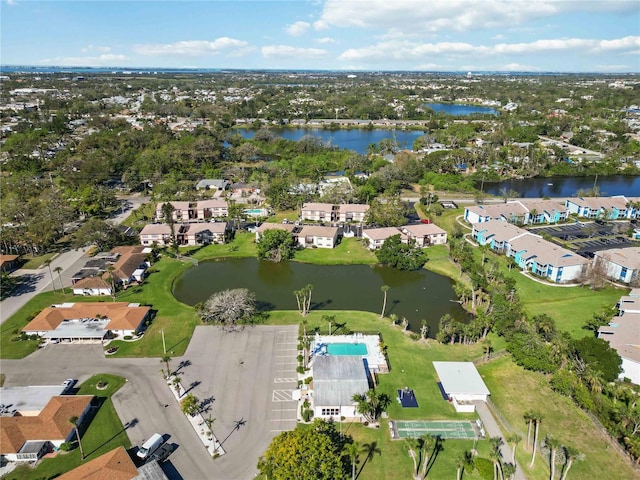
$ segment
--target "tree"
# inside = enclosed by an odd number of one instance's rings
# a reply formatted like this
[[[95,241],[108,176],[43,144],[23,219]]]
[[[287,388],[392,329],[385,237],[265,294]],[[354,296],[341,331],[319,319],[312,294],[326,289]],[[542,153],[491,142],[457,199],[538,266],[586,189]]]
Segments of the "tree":
[[[347,442],[351,440],[349,436],[341,439],[334,424],[316,418],[311,428],[297,428],[291,431],[285,431],[274,438],[263,456],[259,459],[257,467],[264,476],[271,480],[347,480],[350,476],[347,462],[343,462],[341,455]]]
[[[47,259],[44,261],[44,265],[47,266],[49,271],[52,285],[52,288],[55,293],[57,293],[57,288],[56,290],[53,274],[51,267],[51,259]]]
[[[462,475],[465,468],[469,466],[473,465],[473,453],[467,450],[457,456],[456,460],[457,472],[456,476],[456,480],[462,480]]]
[[[524,419],[527,423],[527,448],[530,448],[530,443],[531,435],[534,419],[534,412],[530,411],[528,411],[524,413],[523,417]]]
[[[585,363],[588,368],[600,373],[603,379],[607,382],[611,382],[617,379],[622,370],[622,360],[616,350],[612,348],[608,342],[600,338],[586,336],[579,340],[575,340],[572,344],[580,358]]]
[[[540,423],[542,422],[543,417],[542,413],[534,412],[533,411],[532,416],[534,424],[534,433],[533,446],[532,457],[529,467],[533,467],[535,460],[539,430]]]
[[[59,280],[60,282],[62,293],[64,294],[65,292],[61,276],[61,272],[63,271],[63,268],[59,266],[58,266],[53,269],[58,275]]]
[[[164,221],[169,225],[170,229],[170,237],[171,245],[177,253],[178,247],[177,240],[175,232],[175,220],[173,214],[175,209],[171,202],[166,202],[162,204],[161,209]]]
[[[182,412],[186,415],[190,416],[194,416],[199,412],[200,408],[200,401],[195,395],[191,394],[187,394],[180,402]]]
[[[355,480],[356,476],[356,467],[358,460],[359,455],[362,451],[362,447],[356,440],[351,443],[347,443],[342,451],[349,457],[352,469],[351,478],[353,480]]]
[[[502,477],[501,463],[502,455],[500,449],[503,442],[501,437],[491,437],[490,441],[492,448],[490,455],[491,461],[492,459],[494,470],[494,480],[498,480]]]
[[[357,404],[356,411],[360,414],[369,422],[375,422],[391,403],[389,396],[385,394],[379,394],[372,389],[371,389],[365,394],[354,394],[352,400]]]
[[[299,312],[302,316],[306,316],[309,313],[311,305],[311,298],[313,289],[313,285],[309,284],[301,289],[293,292],[296,297]]]
[[[556,463],[555,463],[557,451],[560,445],[560,442],[550,434],[546,434],[544,441],[549,450],[550,459],[549,457],[550,466],[550,480],[554,480],[555,476],[556,467]]]
[[[569,471],[571,467],[575,461],[581,460],[585,457],[578,450],[572,447],[568,446],[564,446],[564,451],[566,462],[564,466],[560,480],[566,480]]]
[[[124,242],[124,237],[118,230],[106,222],[96,217],[92,217],[79,229],[75,232],[72,244],[73,248],[79,248],[92,245],[96,245],[100,251],[106,251]]]
[[[415,479],[418,474],[419,465],[418,460],[417,451],[419,450],[419,446],[417,440],[413,438],[405,438],[405,445],[407,449],[408,453],[411,458],[413,462],[414,467],[413,471],[414,473],[413,475]]]
[[[385,285],[381,286],[381,288],[382,293],[383,291],[384,297],[382,311],[380,316],[381,320],[384,316],[386,308],[387,300],[387,292],[388,292],[390,288],[388,285]]]
[[[509,435],[508,435],[506,439],[508,443],[512,445],[512,458],[511,463],[515,464],[516,462],[516,450],[517,446],[522,439],[522,437],[517,433],[513,433]]]
[[[244,288],[238,289],[228,289],[213,294],[203,303],[196,306],[197,311],[201,318],[205,323],[217,323],[228,328],[233,328],[237,325],[249,324],[253,321],[256,311],[255,300],[255,294]]]
[[[167,378],[171,376],[170,365],[170,361],[172,360],[171,356],[164,354],[161,358],[161,362],[163,362],[165,364],[166,368],[166,376]]]
[[[275,262],[279,262],[293,258],[295,251],[295,242],[290,232],[282,229],[269,229],[263,232],[260,238],[257,242],[257,252],[259,258],[269,260]]]
[[[401,242],[400,234],[389,237],[386,239],[380,249],[376,250],[376,258],[383,264],[401,270],[417,270],[422,268],[427,261],[427,257],[425,253],[421,248]]]
[[[79,431],[79,419],[77,416],[73,416],[69,418],[68,422],[73,426],[80,450],[81,454],[81,460],[84,460],[85,457]]]
[[[422,464],[420,474],[420,478],[423,479],[426,477],[428,464],[429,464],[429,455],[432,445],[433,447],[436,443],[437,438],[430,434],[424,434],[419,439],[419,443],[421,450]]]

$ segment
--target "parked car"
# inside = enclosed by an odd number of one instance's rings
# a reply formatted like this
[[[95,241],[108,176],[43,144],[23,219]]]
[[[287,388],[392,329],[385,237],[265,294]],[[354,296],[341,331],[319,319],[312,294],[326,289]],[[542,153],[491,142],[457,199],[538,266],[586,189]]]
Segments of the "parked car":
[[[146,441],[143,444],[137,451],[137,455],[139,458],[146,459],[154,453],[164,442],[164,436],[158,433],[155,433]]]
[[[424,224],[430,224],[431,222],[430,220],[425,218],[426,219],[421,219],[420,222]]]
[[[72,388],[75,385],[76,381],[76,380],[72,378],[67,378],[69,379],[64,380],[61,385],[65,388],[64,389],[65,392]]]
[[[148,457],[148,461],[156,461],[160,463],[164,462],[171,454],[175,449],[177,445],[170,443],[166,443],[158,448],[152,455]]]

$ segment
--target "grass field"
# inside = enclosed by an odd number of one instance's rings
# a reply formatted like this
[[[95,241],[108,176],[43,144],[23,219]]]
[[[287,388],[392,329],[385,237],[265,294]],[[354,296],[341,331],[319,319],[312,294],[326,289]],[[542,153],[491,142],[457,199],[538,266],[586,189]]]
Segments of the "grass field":
[[[123,446],[128,449],[131,445],[125,430],[116,412],[110,397],[127,381],[123,378],[112,375],[100,374],[92,377],[80,386],[78,395],[95,395],[100,402],[100,406],[85,432],[81,432],[81,439],[86,458],[82,462],[79,447],[67,453],[61,453],[54,458],[44,460],[34,469],[27,466],[19,467],[2,479],[9,480],[28,480],[53,478],[101,455],[110,451],[119,446]],[[108,382],[108,387],[104,390],[98,390],[95,385],[101,381]]]
[[[573,404],[571,400],[552,391],[545,375],[528,371],[514,364],[509,357],[503,357],[481,366],[478,369],[491,393],[491,398],[513,431],[517,431],[524,438],[517,450],[519,462],[528,480],[545,480],[549,478],[548,462],[540,457],[536,459],[534,469],[528,469],[528,463],[531,458],[530,450],[525,452],[527,426],[523,418],[524,412],[532,410],[538,411],[544,415],[540,429],[540,439],[549,433],[562,442],[575,448],[585,455],[585,460],[574,464],[567,478],[572,479],[598,479],[603,478],[631,480],[638,477],[638,472],[634,472],[621,456],[600,433],[586,414]]]
[[[48,253],[42,255],[33,257],[30,255],[24,255],[19,259],[26,262],[19,268],[26,269],[37,269],[44,265],[46,261],[53,258],[57,253],[52,252]]]
[[[365,248],[357,238],[343,238],[341,242],[334,249],[314,248],[308,248],[296,251],[294,259],[301,262],[323,265],[369,264],[374,264],[378,263],[377,259],[374,253]]]

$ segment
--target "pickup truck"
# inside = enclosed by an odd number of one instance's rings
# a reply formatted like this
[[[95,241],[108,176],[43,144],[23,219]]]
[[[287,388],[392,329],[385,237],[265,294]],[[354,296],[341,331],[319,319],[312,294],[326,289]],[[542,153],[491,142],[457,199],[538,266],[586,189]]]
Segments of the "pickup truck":
[[[176,445],[169,443],[165,443],[160,447],[149,457],[148,462],[154,461],[154,460],[160,463],[164,462],[171,454],[175,449]]]

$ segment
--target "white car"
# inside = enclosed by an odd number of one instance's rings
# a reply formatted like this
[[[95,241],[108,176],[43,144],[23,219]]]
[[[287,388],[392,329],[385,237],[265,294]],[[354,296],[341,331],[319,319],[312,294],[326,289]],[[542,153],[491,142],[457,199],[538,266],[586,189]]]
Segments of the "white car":
[[[64,387],[64,391],[66,391],[73,387],[73,386],[76,382],[76,380],[71,378],[69,378],[64,381],[63,381],[61,385]]]

